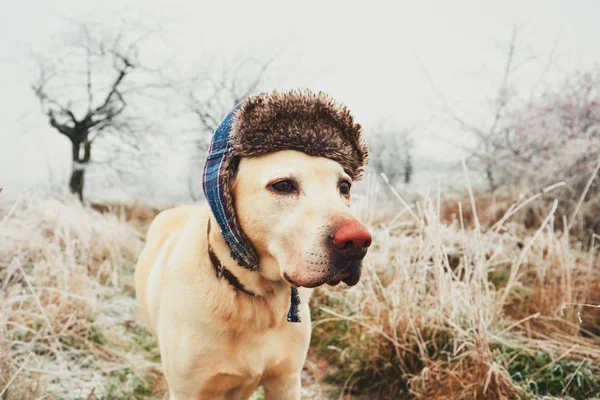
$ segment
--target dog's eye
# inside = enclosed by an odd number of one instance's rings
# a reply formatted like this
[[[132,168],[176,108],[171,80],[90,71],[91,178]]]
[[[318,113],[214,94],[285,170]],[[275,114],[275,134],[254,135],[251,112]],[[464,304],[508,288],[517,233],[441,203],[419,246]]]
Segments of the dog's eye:
[[[341,194],[346,196],[350,194],[351,184],[347,181],[345,180],[340,182],[339,187]]]
[[[277,192],[282,193],[290,193],[294,191],[295,189],[293,182],[290,180],[283,180],[275,183],[270,186]]]

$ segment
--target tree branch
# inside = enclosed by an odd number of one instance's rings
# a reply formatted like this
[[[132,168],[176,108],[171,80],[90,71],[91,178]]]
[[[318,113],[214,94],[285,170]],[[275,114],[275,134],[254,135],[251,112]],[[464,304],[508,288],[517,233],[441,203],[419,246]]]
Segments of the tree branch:
[[[133,66],[126,57],[118,53],[113,51],[112,53],[116,58],[115,63],[117,59],[121,60],[125,65],[123,68],[119,68],[115,65],[115,67],[118,71],[118,75],[112,85],[110,90],[106,96],[104,102],[94,110],[97,112],[103,111],[109,104],[115,94],[119,86],[130,70]],[[122,97],[118,96],[122,99]]]

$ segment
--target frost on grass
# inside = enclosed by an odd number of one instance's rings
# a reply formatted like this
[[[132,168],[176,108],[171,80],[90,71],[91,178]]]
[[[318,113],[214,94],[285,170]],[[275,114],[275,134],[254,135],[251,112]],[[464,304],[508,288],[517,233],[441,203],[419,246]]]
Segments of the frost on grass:
[[[465,224],[460,206],[453,222],[443,224],[438,216],[442,213],[439,200],[425,199],[409,209],[402,208],[396,217],[389,215],[374,227],[374,247],[369,250],[361,283],[352,289],[320,289],[313,298],[313,346],[336,368],[327,379],[345,388],[346,393],[363,392],[383,398],[459,399],[464,398],[506,399],[548,395],[564,398],[590,398],[600,392],[600,315],[586,312],[594,309],[586,306],[599,304],[600,268],[594,244],[587,251],[565,234],[553,230],[556,206],[546,210],[546,218],[533,230],[525,229],[522,224],[512,222],[510,213],[526,199],[507,207],[509,214],[497,224],[487,223],[487,216],[474,213],[471,224]]]
[[[371,225],[375,241],[365,262],[363,279],[355,288],[320,288],[313,297],[313,348],[329,365],[318,364],[317,375],[329,375],[327,390],[362,391],[381,399],[414,398],[439,399],[482,398],[489,399],[552,396],[556,398],[591,398],[600,391],[600,264],[597,256],[598,236],[586,247],[554,228],[557,217],[566,219],[553,204],[530,230],[514,216],[533,200],[523,199],[497,207],[507,211],[506,217],[498,216],[489,206],[473,207],[482,197],[474,197],[469,205],[454,205],[454,216],[443,216],[448,209],[438,197],[403,206],[397,214],[378,215],[377,203],[363,219]],[[137,231],[114,214],[101,214],[66,199],[37,200],[0,217],[0,396],[8,399],[51,398],[160,398],[166,388],[158,370],[159,353],[156,344],[145,329],[138,325],[131,281],[135,257],[141,244]],[[326,398],[317,383],[313,387],[305,381],[302,398]]]
[[[36,200],[25,206],[20,205],[0,215],[0,352],[0,390],[6,398],[93,398],[118,398],[125,394],[149,392],[150,378],[157,364],[148,360],[155,355],[155,344],[144,329],[136,325],[136,306],[130,282],[136,255],[140,245],[137,233],[132,227],[111,214],[100,214],[69,199]]]

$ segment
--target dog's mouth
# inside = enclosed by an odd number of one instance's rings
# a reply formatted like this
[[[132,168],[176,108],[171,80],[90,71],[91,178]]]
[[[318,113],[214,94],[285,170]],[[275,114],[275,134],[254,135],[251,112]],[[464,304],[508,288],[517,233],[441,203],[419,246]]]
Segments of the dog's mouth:
[[[321,279],[300,282],[292,278],[286,273],[283,274],[284,279],[293,286],[298,287],[314,288],[326,284],[331,286],[335,286],[342,282],[343,282],[348,286],[354,286],[360,281],[361,269],[360,262],[352,262],[350,263],[345,263],[341,265],[338,263],[332,274]]]
[[[349,278],[351,274],[349,271],[345,271],[345,272],[338,274],[334,276],[326,282],[327,284],[331,286],[335,286],[339,284],[342,281]]]
[[[344,282],[348,286],[353,286],[357,284],[360,279],[361,270],[360,265],[350,265],[348,266],[340,272],[335,273],[326,283],[331,286],[337,286],[340,282]]]

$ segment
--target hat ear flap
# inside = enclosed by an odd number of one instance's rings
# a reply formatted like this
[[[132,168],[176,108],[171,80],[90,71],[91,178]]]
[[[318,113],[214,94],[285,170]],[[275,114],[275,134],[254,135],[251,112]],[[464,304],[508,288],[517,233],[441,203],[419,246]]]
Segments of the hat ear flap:
[[[231,151],[229,140],[235,112],[239,106],[230,113],[216,130],[211,142],[207,155],[203,173],[203,188],[206,199],[217,222],[223,237],[231,251],[231,256],[242,266],[251,270],[258,270],[258,257],[249,240],[242,230],[236,215],[232,193],[231,183],[233,183],[239,160]]]

